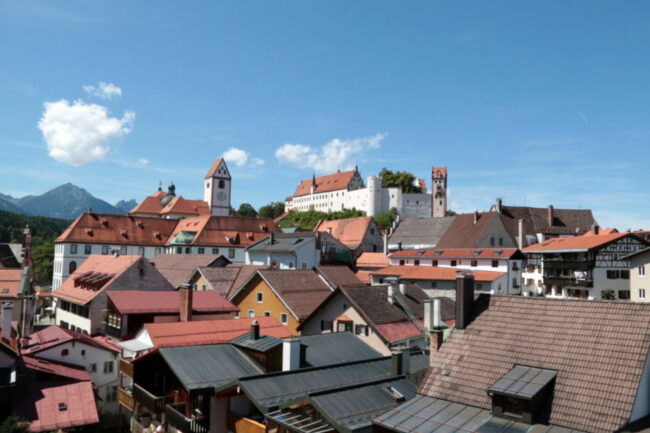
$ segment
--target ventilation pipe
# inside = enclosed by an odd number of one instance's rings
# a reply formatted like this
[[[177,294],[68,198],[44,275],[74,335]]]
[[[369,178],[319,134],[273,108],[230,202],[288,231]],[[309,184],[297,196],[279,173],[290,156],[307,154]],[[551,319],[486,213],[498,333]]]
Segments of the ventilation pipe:
[[[447,327],[442,318],[441,309],[441,298],[434,298],[433,303],[429,303],[431,311],[429,321],[430,326],[429,330],[430,334],[430,365],[432,364],[444,341],[444,332]],[[425,311],[425,320],[426,318],[426,309]]]
[[[387,289],[387,299],[390,304],[394,304],[395,302],[395,288],[393,284],[394,283],[390,283]]]
[[[384,256],[387,256],[388,254],[388,235],[387,230],[386,230],[383,235],[383,252]]]
[[[479,214],[478,211],[474,211],[473,216],[473,223],[475,224],[477,223],[479,218]]]
[[[301,349],[300,338],[293,337],[283,341],[282,364],[282,371],[291,371],[296,370],[300,368]]]

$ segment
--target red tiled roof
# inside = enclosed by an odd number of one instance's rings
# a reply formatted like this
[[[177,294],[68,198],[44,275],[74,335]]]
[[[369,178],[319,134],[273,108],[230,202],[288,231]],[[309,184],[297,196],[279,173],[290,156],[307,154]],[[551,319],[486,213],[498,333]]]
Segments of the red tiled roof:
[[[167,195],[164,191],[158,190],[152,195],[147,197],[141,202],[128,212],[129,215],[137,213],[146,214],[159,215],[161,210],[162,210],[161,199]]]
[[[210,215],[211,213],[208,203],[202,200],[187,200],[180,196],[175,196],[160,212],[161,215],[175,214],[192,215]]]
[[[159,254],[150,261],[155,267],[174,287],[178,287],[186,282],[197,267],[209,267],[224,256],[219,254],[215,255],[209,254]]]
[[[356,274],[357,278],[359,278],[363,283],[367,284],[371,284],[372,281],[371,276],[371,272],[363,271],[357,271]]]
[[[14,299],[18,296],[18,291],[23,271],[22,269],[10,269],[0,268],[0,299]]]
[[[432,178],[436,178],[440,177],[445,178],[447,177],[447,168],[445,167],[433,167],[432,170]]]
[[[100,348],[117,352],[122,350],[111,344],[96,338],[54,325],[45,328],[37,332],[30,334],[27,345],[22,350],[23,355],[36,353],[68,342],[73,340]]]
[[[372,275],[385,276],[397,276],[401,279],[412,280],[455,281],[459,270],[458,268],[453,268],[426,266],[391,266],[372,272]],[[476,270],[472,272],[476,282],[492,282],[505,275],[505,272],[500,272]]]
[[[16,388],[15,408],[16,414],[30,422],[29,430],[35,432],[50,431],[94,424],[99,422],[92,382],[87,381],[73,383],[59,382],[28,382]],[[65,404],[65,409],[61,410],[58,405]]]
[[[542,252],[547,252],[573,250],[585,251],[599,247],[627,236],[632,236],[632,233],[610,233],[597,235],[589,234],[560,238],[553,238],[537,244],[526,247],[523,251],[527,253]]]
[[[180,293],[177,291],[150,291],[128,290],[115,290],[107,292],[108,298],[113,305],[120,314],[149,314],[178,313],[180,306]],[[193,291],[192,311],[199,313],[223,313],[240,311],[240,310],[215,291]]]
[[[352,169],[351,171],[341,172],[324,176],[316,177],[316,185],[314,189],[315,194],[339,190],[347,189],[356,171]],[[293,196],[296,197],[310,194],[313,179],[306,179],[301,181]]]
[[[381,268],[390,265],[390,259],[382,253],[378,252],[364,252],[356,259],[356,266],[360,268],[372,267],[373,268]]]
[[[414,337],[423,334],[414,323],[410,321],[402,321],[400,322],[395,322],[375,325],[380,333],[383,335],[386,341],[394,341],[406,338]],[[422,320],[419,320],[420,324],[424,324]]]
[[[143,325],[156,348],[167,347],[188,346],[214,344],[224,344],[250,331],[252,321],[257,320],[260,326],[260,334],[280,338],[286,338],[294,335],[274,317],[247,318],[167,323],[150,323]]]
[[[331,231],[332,236],[344,244],[344,245],[353,250],[357,248],[362,243],[370,225],[373,217],[358,217],[330,221],[322,220],[315,226],[314,231],[323,232]]]
[[[213,177],[217,170],[221,164],[225,160],[221,157],[216,160],[215,160],[205,176],[206,179]]]
[[[205,216],[191,217],[179,221],[168,241],[166,245],[171,245],[175,237],[183,231],[197,233],[189,244],[200,246],[212,246],[216,247],[237,246],[241,247],[250,245],[263,239],[268,236],[270,232],[280,232],[279,227],[269,218],[261,218],[230,216],[215,216],[203,215]],[[229,238],[234,240],[229,242]]]
[[[424,179],[418,179],[418,185],[422,191],[422,192],[426,192],[427,191],[426,182]]]
[[[80,381],[92,381],[90,374],[82,367],[51,361],[30,356],[21,356],[21,362],[22,366],[28,369],[57,376],[64,378]]]
[[[178,221],[160,218],[136,217],[124,215],[85,213],[79,216],[54,242],[131,245],[154,246],[164,246],[169,236],[177,225]]]
[[[448,248],[446,249],[441,248],[437,249],[415,250],[404,250],[393,252],[388,256],[398,258],[410,258],[419,259],[424,258],[428,259],[449,258],[466,258],[470,259],[475,258],[508,259],[518,252],[517,248],[478,248],[474,249],[468,248]],[[498,254],[494,253],[501,252]]]

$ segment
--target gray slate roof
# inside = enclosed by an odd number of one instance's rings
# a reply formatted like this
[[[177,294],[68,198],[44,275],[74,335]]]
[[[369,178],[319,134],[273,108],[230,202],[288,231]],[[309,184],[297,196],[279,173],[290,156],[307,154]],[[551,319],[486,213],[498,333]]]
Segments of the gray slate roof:
[[[557,375],[557,371],[524,366],[520,365],[516,365],[489,388],[489,392],[522,398],[531,399],[555,379]]]
[[[411,249],[434,248],[438,243],[454,220],[455,216],[428,218],[406,219],[401,221],[389,239],[389,248],[393,249],[397,248],[398,243],[402,241],[402,248],[407,249]]]
[[[212,387],[216,390],[222,386],[232,382],[240,377],[260,374],[261,370],[245,355],[229,344],[162,348],[158,350],[160,354],[186,389],[200,389]]]
[[[374,349],[349,332],[336,332],[338,333],[322,334],[307,336],[300,336],[300,343],[307,346],[306,355],[306,367],[312,367],[330,365],[337,363],[350,362],[371,359],[383,356]]]
[[[271,236],[268,237],[248,247],[247,250],[253,252],[293,252],[307,243],[316,241],[317,234],[312,232],[299,232],[295,233],[274,233],[274,241],[271,245]]]
[[[250,349],[261,352],[265,352],[277,346],[282,344],[282,339],[270,336],[260,335],[258,339],[254,340],[250,338],[250,332],[238,337],[231,341],[231,344],[236,345],[234,346]]]
[[[389,411],[375,418],[374,423],[395,432],[412,433],[447,433],[462,432],[491,433],[495,432],[504,433],[570,433],[579,431],[555,426],[535,425],[530,425],[492,416],[489,410],[447,401],[417,394],[416,397]]]

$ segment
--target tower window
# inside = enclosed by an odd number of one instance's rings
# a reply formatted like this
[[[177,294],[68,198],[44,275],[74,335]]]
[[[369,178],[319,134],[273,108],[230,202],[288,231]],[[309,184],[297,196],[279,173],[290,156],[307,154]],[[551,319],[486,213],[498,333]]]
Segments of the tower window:
[[[218,187],[219,189],[223,189],[225,188],[225,184],[224,180],[219,180]]]

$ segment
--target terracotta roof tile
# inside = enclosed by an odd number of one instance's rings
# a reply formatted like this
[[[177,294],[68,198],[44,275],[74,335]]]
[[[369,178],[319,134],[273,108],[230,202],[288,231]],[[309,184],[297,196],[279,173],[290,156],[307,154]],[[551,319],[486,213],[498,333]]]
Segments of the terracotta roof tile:
[[[527,253],[538,252],[545,252],[568,250],[589,250],[600,247],[610,242],[615,241],[628,236],[634,236],[629,233],[608,233],[595,235],[591,234],[587,234],[580,236],[575,236],[559,238],[552,238],[538,244],[532,245],[522,250]]]
[[[401,279],[410,280],[424,280],[447,281],[455,281],[459,270],[458,268],[453,268],[426,266],[413,266],[406,265],[402,266],[391,266],[372,272],[372,275],[383,276],[397,276]],[[476,282],[492,282],[505,275],[505,272],[498,272],[477,270],[472,272]]]
[[[316,268],[318,272],[322,275],[329,284],[336,288],[340,286],[357,286],[363,283],[347,266],[323,265]]]
[[[316,186],[313,193],[322,193],[332,191],[347,189],[347,188],[356,172],[355,170],[350,170],[352,171],[340,172],[328,175],[316,177]],[[310,194],[313,179],[309,178],[301,181],[293,196],[293,198]]]
[[[467,259],[478,258],[508,259],[514,256],[518,252],[517,248],[437,248],[439,249],[407,250],[397,251],[389,254],[390,257],[401,258],[413,258],[417,259],[424,258],[430,259],[447,258],[469,258]]]
[[[119,313],[124,314],[151,314],[178,313],[180,306],[180,295],[178,291],[149,291],[127,290],[116,290],[107,292],[108,298]],[[199,313],[223,313],[240,311],[240,310],[215,291],[193,291],[192,311]]]
[[[447,176],[447,168],[445,167],[433,167],[432,170],[432,178],[440,178],[438,177],[446,178]]]
[[[223,256],[219,254],[215,255],[209,254],[160,254],[149,261],[155,265],[155,267],[174,287],[178,287],[186,282],[197,267],[208,267],[217,263]]]
[[[417,392],[433,397],[487,409],[491,409],[491,401],[485,391],[515,365],[531,366],[558,371],[554,389],[549,423],[582,431],[603,432],[616,431],[628,422],[637,392],[648,391],[640,383],[650,344],[650,305],[637,303],[567,300],[480,295],[474,303],[474,319],[463,333],[454,331],[446,340]]]
[[[69,329],[65,329],[55,325],[51,325],[37,332],[30,334],[27,344],[22,351],[23,355],[28,354],[32,354],[66,343],[70,341],[74,341],[117,352],[122,351],[115,346],[85,334],[78,333]]]
[[[327,221],[328,220],[320,220],[313,231],[324,232],[331,230],[331,235],[349,248],[353,250],[359,247],[363,241],[372,221],[372,217],[359,217],[355,218],[348,218],[344,219]]]
[[[23,269],[6,269],[2,268],[0,271],[0,299],[13,299],[17,298],[20,282],[22,278]]]
[[[357,278],[366,284],[370,284],[372,283],[371,272],[365,271],[357,271],[356,274]]]
[[[52,375],[67,379],[72,379],[78,381],[92,381],[90,374],[82,367],[51,361],[30,356],[22,356],[20,359],[21,366],[25,368],[49,375]]]
[[[224,160],[221,157],[216,160],[215,160],[205,176],[205,180],[206,179],[213,177],[219,167]]]
[[[194,215],[210,215],[211,213],[208,203],[202,200],[187,200],[180,196],[175,196],[160,212],[161,215],[173,214]]]
[[[241,247],[250,245],[263,239],[273,232],[280,232],[279,228],[270,218],[235,217],[237,216],[222,217],[214,216],[200,216],[186,218],[178,222],[166,245],[172,245],[177,235],[187,232],[191,237],[190,245],[219,247],[236,246]],[[234,241],[228,241],[229,237]]]
[[[356,266],[360,268],[381,268],[390,265],[390,259],[382,253],[372,252],[364,252],[356,259]]]

